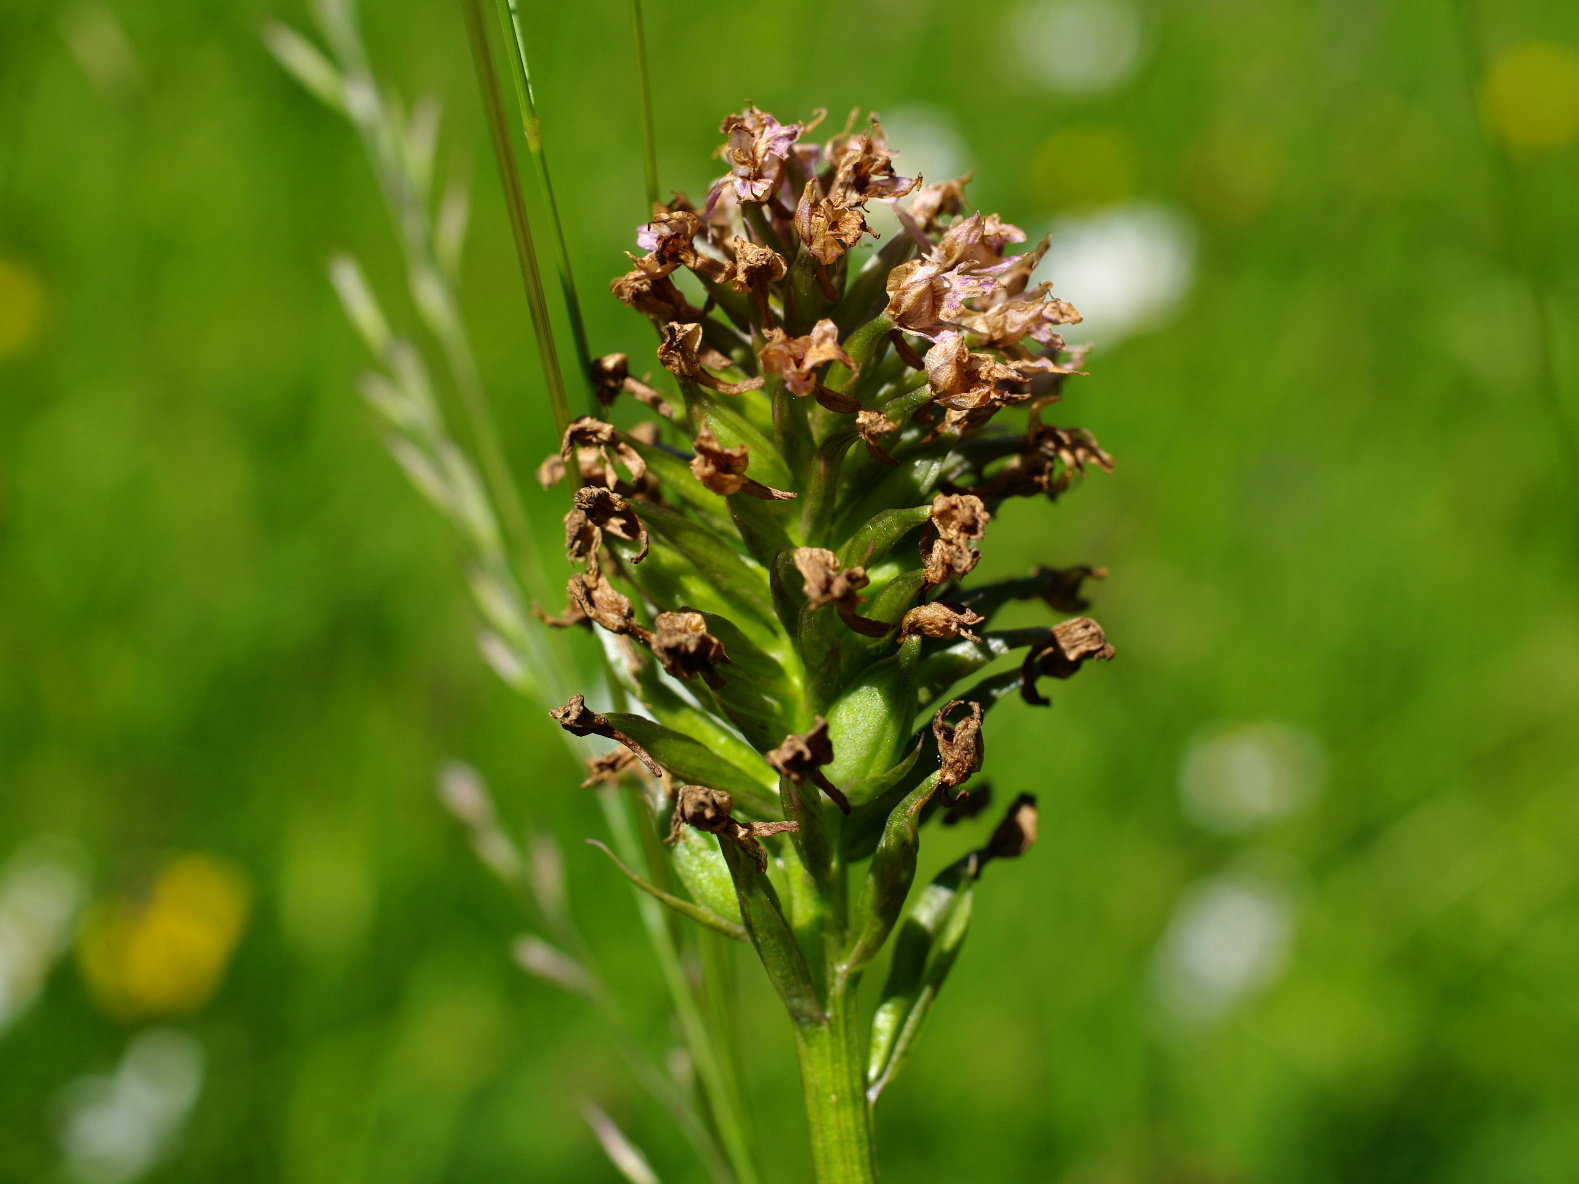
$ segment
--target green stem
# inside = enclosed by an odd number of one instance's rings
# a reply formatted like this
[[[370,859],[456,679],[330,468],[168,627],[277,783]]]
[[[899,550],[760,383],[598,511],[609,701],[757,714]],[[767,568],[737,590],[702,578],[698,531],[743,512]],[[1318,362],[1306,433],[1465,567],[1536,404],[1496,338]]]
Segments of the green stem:
[[[467,23],[476,70],[493,143],[544,376],[558,431],[563,434],[570,421],[566,392],[536,252],[496,75],[494,69],[480,0],[461,0]]]
[[[562,222],[541,136],[541,125],[536,109],[519,9],[516,0],[498,0],[499,13],[507,43],[514,51],[510,54],[518,104],[529,155],[546,202],[554,242],[556,268],[571,330],[583,387],[588,398],[594,398],[590,382],[591,357]]]
[[[840,980],[830,988],[826,1023],[797,1025],[796,1034],[797,1052],[800,1060],[816,1184],[875,1184],[877,1177],[873,1148],[870,1111],[866,1096],[863,1045],[853,981]]]
[[[644,171],[649,210],[658,205],[660,192],[655,137],[655,126],[643,14],[641,0],[631,0],[632,27],[635,46],[642,122]]]

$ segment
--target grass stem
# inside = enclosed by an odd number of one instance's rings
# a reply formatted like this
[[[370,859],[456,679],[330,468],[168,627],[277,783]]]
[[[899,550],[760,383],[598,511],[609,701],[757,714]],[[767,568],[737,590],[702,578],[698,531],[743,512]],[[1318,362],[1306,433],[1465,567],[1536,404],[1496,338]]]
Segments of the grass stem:
[[[460,0],[466,19],[480,91],[494,146],[546,386],[558,431],[562,434],[570,423],[566,390],[531,229],[492,56],[480,0]]]
[[[636,56],[640,108],[642,117],[643,155],[647,198],[649,210],[658,204],[660,191],[658,175],[654,116],[642,0],[631,0],[631,14]]]

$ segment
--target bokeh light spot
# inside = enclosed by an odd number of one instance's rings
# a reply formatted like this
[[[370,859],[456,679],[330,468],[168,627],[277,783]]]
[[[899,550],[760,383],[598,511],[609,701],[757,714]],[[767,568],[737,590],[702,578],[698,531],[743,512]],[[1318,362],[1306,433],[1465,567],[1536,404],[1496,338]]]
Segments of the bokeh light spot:
[[[243,873],[229,862],[197,853],[173,859],[160,873],[145,898],[117,896],[95,903],[85,917],[78,948],[82,972],[96,1000],[109,1013],[124,1019],[179,1014],[198,1010],[217,991],[230,957],[246,923],[251,894]]]
[[[1579,54],[1563,46],[1533,41],[1506,49],[1494,58],[1481,85],[1482,112],[1495,133],[1515,148],[1534,149],[1561,147],[1579,135]]]
[[[19,261],[0,258],[0,359],[20,355],[37,339],[42,328],[46,301],[43,284],[32,269]]]
[[[1115,204],[1131,196],[1135,189],[1137,170],[1136,153],[1131,139],[1121,128],[1104,125],[1083,125],[1062,129],[1049,136],[1037,150],[1031,166],[1032,182],[1035,196],[1052,209],[1075,210]]]

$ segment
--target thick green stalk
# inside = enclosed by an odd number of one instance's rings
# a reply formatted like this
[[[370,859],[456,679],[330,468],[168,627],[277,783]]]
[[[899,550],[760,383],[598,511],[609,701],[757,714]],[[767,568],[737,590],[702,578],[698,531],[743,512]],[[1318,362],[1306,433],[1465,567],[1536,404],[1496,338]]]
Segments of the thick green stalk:
[[[797,1052],[800,1060],[816,1184],[874,1184],[877,1178],[869,1107],[866,1096],[863,1040],[853,982],[840,981],[830,987],[826,1023],[797,1025],[796,1033]]]

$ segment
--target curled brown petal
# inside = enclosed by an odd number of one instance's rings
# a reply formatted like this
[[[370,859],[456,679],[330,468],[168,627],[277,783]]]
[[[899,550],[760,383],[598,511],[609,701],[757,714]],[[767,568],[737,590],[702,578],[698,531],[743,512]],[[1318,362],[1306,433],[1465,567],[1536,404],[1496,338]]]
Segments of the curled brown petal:
[[[732,816],[733,798],[727,791],[692,785],[682,785],[677,788],[668,842],[678,841],[682,826],[689,825],[698,830],[716,835],[720,840],[735,843],[753,859],[760,872],[767,868],[767,854],[758,839],[765,836],[799,830],[798,822],[784,821],[742,823]]]
[[[586,486],[574,492],[572,509],[565,518],[567,552],[571,560],[597,565],[603,532],[638,543],[638,553],[632,557],[632,562],[639,563],[647,554],[649,541],[646,527],[623,496],[599,486]]]
[[[645,640],[649,635],[635,620],[631,601],[608,582],[599,569],[593,568],[586,573],[574,575],[570,578],[567,589],[571,604],[587,619],[615,635],[632,635]]]
[[[884,436],[898,429],[899,425],[879,411],[873,410],[859,410],[856,416],[857,431],[869,454],[876,460],[890,466],[897,466],[897,462],[881,447],[880,440]]]
[[[794,500],[798,494],[768,486],[744,475],[749,463],[749,449],[742,444],[732,448],[724,448],[705,423],[698,432],[694,442],[695,454],[690,463],[690,470],[707,489],[722,496],[742,493],[764,500]]]
[[[621,747],[612,749],[604,753],[587,758],[586,763],[589,775],[581,784],[582,788],[617,785],[625,772],[639,760],[632,751],[626,748]]]
[[[1038,835],[1038,814],[1035,795],[1022,792],[1011,804],[1005,816],[980,852],[983,862],[995,858],[1016,858],[1022,855],[1036,842]]]
[[[983,538],[990,516],[981,498],[973,494],[961,494],[939,494],[934,499],[920,546],[927,584],[934,586],[962,578],[974,569],[981,555],[971,544]]]
[[[1028,652],[1021,669],[1021,693],[1026,702],[1033,705],[1045,706],[1049,702],[1037,689],[1037,680],[1044,676],[1062,679],[1072,677],[1087,660],[1111,660],[1115,652],[1100,626],[1090,618],[1078,617],[1060,623],[1051,630],[1047,641]]]
[[[809,780],[826,793],[845,814],[849,814],[851,809],[847,796],[827,779],[821,768],[834,760],[834,754],[827,721],[819,715],[810,731],[804,734],[791,734],[776,748],[766,753],[765,758],[771,766],[783,776],[798,785]]]
[[[704,369],[704,362],[718,368],[729,364],[728,359],[710,350],[703,352],[703,326],[698,322],[683,323],[671,322],[662,326],[662,338],[657,348],[657,356],[666,369],[683,380],[693,381],[724,394],[741,394],[762,387],[764,379],[760,376],[739,383],[725,383]]]
[[[716,668],[729,659],[723,643],[708,632],[706,619],[702,613],[691,611],[658,613],[649,642],[653,652],[670,675],[684,679],[700,676],[713,689],[720,689],[725,683]]]
[[[578,694],[572,696],[564,706],[551,710],[549,714],[565,730],[573,735],[581,737],[594,735],[613,740],[627,748],[648,770],[654,777],[662,778],[663,770],[639,744],[613,727],[609,720],[586,706],[584,696]]]
[[[797,548],[794,554],[795,565],[804,578],[803,592],[810,607],[814,609],[833,604],[845,626],[865,636],[880,637],[890,632],[893,626],[860,616],[857,611],[860,603],[859,591],[870,582],[863,568],[858,566],[842,569],[834,552],[823,548]]]
[[[816,179],[807,182],[795,211],[794,225],[805,249],[823,265],[829,265],[859,243],[865,234],[878,235],[867,226],[861,209],[836,199],[819,199]]]
[[[611,407],[621,392],[627,393],[666,418],[672,418],[675,412],[656,390],[630,374],[628,356],[622,353],[614,353],[595,359],[590,365],[590,374],[598,400],[603,407]]]
[[[984,754],[984,743],[981,730],[984,711],[980,703],[954,700],[935,714],[932,728],[939,752],[940,766],[939,784],[945,803],[953,800],[952,791],[980,769]],[[960,707],[967,708],[967,714],[957,722],[950,722],[949,717]]]
[[[962,637],[973,642],[980,642],[981,638],[970,630],[970,626],[980,623],[986,618],[961,605],[938,601],[916,606],[908,611],[902,619],[899,634],[901,641],[917,636],[939,639]]]

